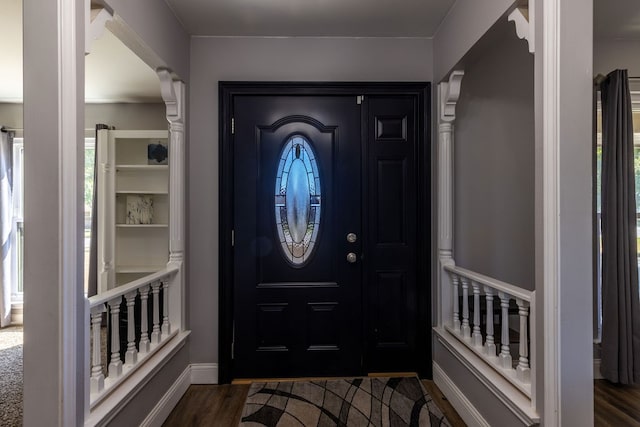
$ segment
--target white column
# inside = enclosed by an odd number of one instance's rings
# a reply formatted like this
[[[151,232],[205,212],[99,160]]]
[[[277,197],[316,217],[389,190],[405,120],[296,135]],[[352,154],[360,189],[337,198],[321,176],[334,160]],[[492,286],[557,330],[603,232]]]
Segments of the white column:
[[[530,383],[530,370],[528,357],[529,353],[528,346],[528,330],[529,302],[519,299],[515,299],[519,310],[520,325],[519,362],[516,370],[517,378],[524,383]]]
[[[462,286],[463,294],[463,305],[462,328],[462,334],[464,338],[471,338],[471,331],[469,321],[468,291],[469,285],[469,281],[466,277],[461,277]]]
[[[458,100],[463,71],[453,71],[448,82],[438,84],[439,123],[438,130],[438,246],[438,258],[439,262],[438,279],[439,288],[438,321],[440,325],[444,325],[452,316],[450,303],[452,290],[450,281],[453,277],[449,276],[443,268],[454,265],[453,252],[453,125],[455,118],[455,105]]]
[[[171,331],[171,326],[169,318],[169,279],[165,279],[162,283],[163,295],[163,317],[161,329],[163,336],[168,336]]]
[[[496,355],[496,348],[494,338],[494,324],[493,305],[494,291],[490,286],[485,286],[486,304],[486,332],[485,353],[490,356],[495,357]]]
[[[159,298],[160,282],[158,281],[151,284],[153,300],[153,327],[151,337],[151,343],[156,344],[160,343],[161,339],[160,317],[159,310]]]
[[[139,351],[141,354],[145,354],[149,352],[150,348],[149,332],[148,327],[148,299],[150,288],[147,286],[143,286],[145,287],[140,288],[141,306],[141,336],[139,344]]]
[[[185,135],[186,107],[185,96],[186,90],[185,83],[180,81],[174,81],[170,70],[160,68],[157,72],[161,85],[161,93],[166,106],[166,117],[169,124],[170,137],[169,152],[169,202],[170,206],[169,227],[169,265],[175,266],[179,268],[177,275],[168,279],[164,284],[169,285],[168,281],[172,281],[171,286],[164,290],[170,292],[167,303],[164,307],[165,313],[170,313],[166,329],[166,334],[172,327],[182,330],[185,325],[184,285],[185,281],[184,267],[185,229],[185,196],[186,190],[185,181],[186,171],[185,166],[186,146]]]
[[[104,375],[102,371],[101,350],[102,350],[101,335],[101,329],[102,315],[104,311],[104,304],[91,308],[91,317],[92,339],[93,346],[92,351],[92,358],[90,384],[90,393],[98,393],[104,389]]]
[[[474,346],[478,347],[482,347],[482,336],[480,326],[480,285],[472,280],[472,285],[474,297],[474,309],[473,332],[473,342]]]
[[[125,354],[125,364],[130,365],[134,365],[137,361],[137,352],[135,344],[135,319],[134,312],[135,302],[135,298],[137,294],[137,290],[135,290],[130,292],[125,295],[127,310],[127,327],[128,331],[127,344],[127,350]]]
[[[501,343],[500,362],[502,369],[512,369],[512,360],[509,347],[509,321],[508,312],[510,295],[499,291],[498,297],[499,295],[502,310],[501,317],[502,330],[501,333]]]
[[[452,288],[453,304],[453,327],[456,332],[460,332],[461,328],[459,313],[459,293],[458,289],[460,281],[459,276],[455,274],[451,273],[451,281],[453,289]]]
[[[121,295],[113,299],[108,302],[109,310],[111,317],[111,326],[110,330],[111,340],[111,359],[108,368],[108,376],[113,379],[119,377],[122,373],[122,362],[120,358],[120,322],[119,320],[120,306],[122,299]]]

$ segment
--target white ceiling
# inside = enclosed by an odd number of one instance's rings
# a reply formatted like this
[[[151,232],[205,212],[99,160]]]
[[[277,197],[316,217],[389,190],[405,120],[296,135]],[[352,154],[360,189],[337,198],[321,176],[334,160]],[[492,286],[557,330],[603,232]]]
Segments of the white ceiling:
[[[165,0],[173,10],[189,33],[193,35],[216,36],[315,36],[338,37],[429,37],[433,36],[442,20],[456,0],[256,0]]]

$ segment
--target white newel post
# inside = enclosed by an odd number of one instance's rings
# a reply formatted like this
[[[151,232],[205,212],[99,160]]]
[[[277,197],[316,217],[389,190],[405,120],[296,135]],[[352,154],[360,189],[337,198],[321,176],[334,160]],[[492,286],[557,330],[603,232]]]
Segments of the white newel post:
[[[120,324],[119,320],[120,306],[123,297],[119,296],[109,301],[108,304],[111,317],[111,326],[110,330],[111,340],[111,357],[108,369],[108,376],[113,379],[119,377],[122,373],[122,362],[120,358]]]
[[[170,256],[169,265],[177,266],[179,270],[170,283],[165,281],[164,294],[164,313],[167,319],[163,319],[162,334],[169,334],[172,329],[184,330],[185,326],[184,294],[183,290],[185,279],[184,269],[185,227],[185,151],[185,111],[185,97],[186,87],[184,82],[174,81],[170,70],[160,68],[157,72],[161,85],[161,93],[166,106],[166,117],[169,123],[170,140],[169,149],[169,200],[170,204],[169,227],[170,240],[169,245]]]
[[[499,292],[498,295],[500,299],[501,309],[501,322],[502,326],[501,337],[501,350],[500,355],[501,367],[504,369],[512,369],[512,358],[510,354],[509,343],[509,319],[508,312],[510,296],[503,292]]]
[[[150,288],[146,286],[140,289],[141,305],[141,336],[139,344],[139,351],[141,354],[145,354],[149,352],[150,348],[149,332],[148,327],[148,300]]]
[[[125,364],[130,365],[134,365],[137,361],[137,352],[135,344],[135,320],[134,313],[135,299],[137,295],[137,290],[135,290],[126,294],[125,295],[127,310],[127,350],[125,354]]]
[[[485,353],[490,356],[495,357],[496,355],[496,348],[494,338],[494,325],[493,304],[494,292],[492,288],[488,286],[485,286],[486,304],[486,334]]]
[[[90,384],[90,393],[97,393],[103,390],[104,386],[104,375],[102,371],[102,367],[101,352],[102,348],[101,337],[101,331],[102,315],[104,311],[104,304],[91,309],[91,317],[92,339],[93,344],[92,351],[92,358]]]
[[[473,332],[473,340],[474,346],[478,347],[482,347],[482,337],[480,325],[480,285],[472,280],[472,285],[474,297],[474,305]]]
[[[453,125],[455,118],[455,106],[459,97],[461,82],[464,71],[452,71],[448,82],[438,84],[439,113],[438,144],[438,246],[439,268],[438,272],[439,294],[439,311],[438,322],[442,326],[453,317],[451,301],[452,301],[452,278],[445,272],[444,267],[455,265],[453,257]],[[457,330],[456,326],[455,321],[453,327]]]
[[[528,327],[529,307],[529,303],[520,299],[515,299],[519,310],[520,324],[519,362],[517,368],[516,367],[517,378],[524,383],[530,383],[530,370],[528,357],[529,353],[528,348]]]

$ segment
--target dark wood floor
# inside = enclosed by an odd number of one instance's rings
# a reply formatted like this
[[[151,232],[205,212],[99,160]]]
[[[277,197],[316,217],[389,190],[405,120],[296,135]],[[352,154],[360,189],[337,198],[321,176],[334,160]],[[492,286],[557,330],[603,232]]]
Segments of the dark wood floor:
[[[243,405],[249,388],[249,384],[239,384],[227,385],[192,385],[163,425],[167,427],[206,426],[234,426],[238,425],[241,415]],[[640,427],[640,387],[619,386],[604,380],[595,380],[594,385],[594,425],[605,427],[636,426]],[[450,422],[453,427],[466,425],[433,382],[425,380],[423,384]]]
[[[240,420],[244,402],[250,386],[246,384],[226,384],[222,385],[191,385],[163,425],[164,427],[227,426],[237,426]],[[447,418],[453,427],[462,427],[466,425],[432,381],[424,380],[423,384]]]
[[[640,426],[640,387],[625,386],[613,384],[606,380],[594,380],[594,426],[610,426],[614,427],[623,426]]]

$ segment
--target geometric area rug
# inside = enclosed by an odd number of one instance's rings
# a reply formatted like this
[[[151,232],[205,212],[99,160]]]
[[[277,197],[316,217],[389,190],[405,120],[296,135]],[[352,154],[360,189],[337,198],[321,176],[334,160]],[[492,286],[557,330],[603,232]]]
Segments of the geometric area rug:
[[[365,377],[361,378],[279,382],[254,382],[250,387],[240,422],[240,427],[259,426],[275,427],[285,426],[320,427],[373,426],[377,427],[424,426],[451,426],[425,390],[417,377]]]

